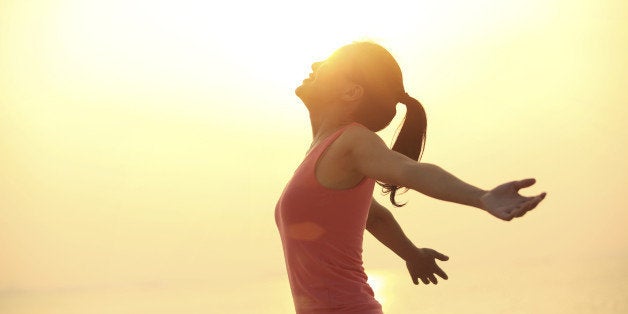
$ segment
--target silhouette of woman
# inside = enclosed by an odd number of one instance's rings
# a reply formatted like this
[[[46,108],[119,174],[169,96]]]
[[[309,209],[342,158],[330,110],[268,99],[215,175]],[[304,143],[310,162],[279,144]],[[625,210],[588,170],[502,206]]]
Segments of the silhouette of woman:
[[[390,196],[393,205],[400,206],[395,199],[396,191],[402,187],[415,190],[433,198],[479,208],[500,219],[509,221],[536,207],[546,194],[529,197],[519,195],[518,190],[535,184],[534,178],[505,183],[487,191],[464,182],[436,165],[418,162],[424,145],[427,124],[425,112],[421,104],[405,92],[400,68],[391,54],[380,45],[368,42],[357,42],[341,47],[326,60],[312,64],[313,73],[294,91],[309,111],[313,136],[312,144],[305,158],[285,187],[275,209],[275,220],[281,237],[286,265],[295,308],[298,314],[313,313],[382,313],[382,307],[375,299],[362,265],[362,240],[365,229],[404,260],[414,283],[437,284],[436,275],[447,280],[447,275],[436,263],[436,259],[446,261],[448,257],[432,249],[418,248],[406,237],[390,212],[371,198],[375,182],[379,182]],[[403,125],[391,150],[375,132],[387,126],[395,115],[397,102],[406,105],[407,110]]]

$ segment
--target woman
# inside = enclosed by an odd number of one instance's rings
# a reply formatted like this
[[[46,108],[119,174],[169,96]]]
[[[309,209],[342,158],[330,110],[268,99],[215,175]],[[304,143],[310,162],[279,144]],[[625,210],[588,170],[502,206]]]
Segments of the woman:
[[[426,129],[425,113],[420,103],[405,92],[400,68],[390,53],[379,45],[367,42],[358,42],[342,47],[325,60],[312,65],[313,73],[296,90],[296,95],[303,101],[309,112],[313,134],[313,141],[309,151],[282,193],[275,210],[275,219],[280,233],[296,313],[382,313],[381,306],[374,298],[362,265],[362,237],[365,229],[405,260],[414,283],[438,283],[435,274],[446,280],[448,276],[435,264],[435,259],[448,260],[446,256],[431,249],[415,247],[405,236],[388,210],[371,199],[376,181],[383,185],[393,205],[400,206],[395,199],[396,191],[402,187],[412,189],[434,198],[480,208],[500,219],[507,220],[522,216],[537,205],[545,196],[545,192],[532,198],[518,195],[518,189],[534,184],[534,179],[509,182],[488,191],[467,184],[435,165],[418,162],[423,148]],[[407,112],[401,130],[391,151],[376,133],[388,125],[394,117],[398,102],[406,104]]]

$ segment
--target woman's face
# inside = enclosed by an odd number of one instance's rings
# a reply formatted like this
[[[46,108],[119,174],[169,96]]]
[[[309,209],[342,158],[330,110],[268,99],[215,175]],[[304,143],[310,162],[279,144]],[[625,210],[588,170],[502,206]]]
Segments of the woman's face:
[[[348,78],[347,74],[349,70],[348,63],[341,53],[340,49],[324,61],[312,63],[312,72],[295,91],[296,94],[305,104],[310,109],[335,103],[339,100],[343,90],[350,84],[354,84]]]

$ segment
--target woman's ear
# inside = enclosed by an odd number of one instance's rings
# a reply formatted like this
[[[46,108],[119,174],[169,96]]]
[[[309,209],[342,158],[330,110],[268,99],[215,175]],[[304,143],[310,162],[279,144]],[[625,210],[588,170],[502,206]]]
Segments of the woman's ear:
[[[344,89],[344,90],[341,96],[343,101],[352,102],[357,101],[361,99],[364,95],[364,89],[361,85],[357,84],[348,84]]]

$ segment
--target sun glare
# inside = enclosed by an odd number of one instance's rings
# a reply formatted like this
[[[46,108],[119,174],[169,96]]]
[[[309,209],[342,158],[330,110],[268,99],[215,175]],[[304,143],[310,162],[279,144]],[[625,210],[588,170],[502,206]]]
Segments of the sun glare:
[[[396,257],[373,237],[365,234],[364,256],[369,285],[386,313],[463,313],[469,309],[489,313],[628,313],[626,251],[628,244],[626,185],[628,142],[626,85],[628,69],[628,1],[460,0],[435,1],[379,0],[260,1],[154,0],[3,0],[0,7],[0,313],[14,313],[295,313],[282,249],[273,214],[278,197],[310,144],[311,128],[308,113],[293,91],[311,71],[310,65],[325,58],[342,45],[363,40],[376,42],[388,49],[402,67],[405,90],[424,104],[429,122],[425,161],[432,162],[485,189],[507,180],[535,176],[540,183],[525,195],[546,191],[552,196],[534,213],[506,226],[489,217],[410,192],[402,197],[410,206],[394,213],[409,237],[460,257],[461,263],[443,265],[456,280],[436,287],[414,286]],[[395,119],[379,135],[389,144],[407,110],[400,104]],[[490,252],[500,252],[501,263],[483,267]],[[316,230],[301,225],[300,237],[316,237]],[[250,256],[259,256],[254,267],[250,267]],[[478,290],[478,279],[491,283]]]
[[[398,6],[376,6],[360,1],[322,1],[306,6],[290,1],[255,1],[233,2],[177,1],[126,1],[114,0],[106,2],[90,1],[68,1],[54,11],[55,28],[57,66],[65,71],[75,72],[80,79],[71,86],[94,84],[97,79],[114,82],[116,90],[137,89],[138,83],[168,86],[173,89],[192,90],[223,83],[227,80],[240,80],[244,78],[253,82],[257,81],[260,88],[291,88],[309,74],[311,63],[325,58],[335,49],[354,40],[374,40],[380,42],[399,36],[407,30],[399,13],[385,12]],[[355,14],[345,14],[357,7],[361,9]]]
[[[388,298],[385,287],[387,276],[383,273],[379,272],[367,271],[368,275],[368,283],[371,287],[374,293],[375,297],[378,302],[384,306]]]
[[[319,1],[307,5],[293,1],[271,0],[267,1],[213,2],[188,0],[178,1],[112,1],[66,1],[51,9],[42,17],[48,24],[43,50],[48,53],[42,71],[55,77],[53,89],[60,94],[73,95],[80,91],[88,95],[99,95],[99,102],[118,103],[104,98],[132,99],[125,105],[137,108],[149,106],[150,110],[183,106],[194,111],[210,110],[207,103],[233,102],[234,93],[243,98],[241,102],[256,107],[255,96],[268,95],[270,99],[293,97],[292,91],[309,74],[311,63],[325,58],[338,47],[356,40],[373,40],[390,49],[403,66],[408,64],[396,51],[404,51],[410,58],[419,59],[412,51],[423,41],[433,37],[446,42],[461,34],[460,30],[469,18],[462,12],[452,14],[460,19],[444,22],[442,17],[452,13],[448,5],[391,1],[383,7],[380,2],[362,1]],[[33,10],[24,3],[22,10],[26,13]],[[240,86],[246,86],[246,94],[236,90]],[[439,60],[430,60],[437,65]]]

